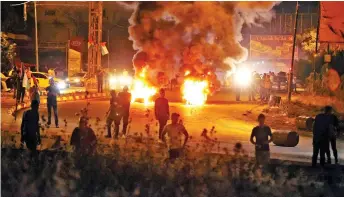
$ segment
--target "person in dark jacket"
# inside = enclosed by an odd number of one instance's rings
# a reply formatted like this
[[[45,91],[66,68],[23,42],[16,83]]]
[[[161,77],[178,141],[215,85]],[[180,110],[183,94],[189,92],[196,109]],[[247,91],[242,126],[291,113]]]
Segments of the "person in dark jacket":
[[[76,127],[73,131],[71,138],[70,144],[75,147],[75,153],[76,153],[80,156],[86,156],[94,154],[96,151],[97,140],[94,131],[89,127],[88,126],[88,121],[87,117],[81,117],[79,120],[79,127]]]
[[[98,93],[102,93],[103,91],[103,79],[104,73],[102,69],[99,69],[97,73],[97,81],[98,89]]]
[[[115,138],[118,138],[119,128],[120,122],[122,118],[123,120],[123,127],[122,132],[124,137],[125,137],[128,124],[129,117],[129,113],[131,100],[131,93],[128,92],[128,86],[124,86],[123,91],[118,94],[119,112],[119,116],[117,120],[115,122]]]
[[[155,107],[154,105],[155,112],[156,121],[157,119],[159,122],[159,139],[162,140],[162,132],[167,123],[168,120],[170,115],[169,112],[169,105],[168,101],[165,97],[165,91],[164,89],[160,89],[160,97],[155,100]]]
[[[39,117],[38,107],[39,105],[37,100],[33,100],[31,103],[31,109],[24,112],[21,125],[21,140],[22,146],[25,142],[27,148],[31,151],[31,156],[37,158],[37,147],[41,142],[40,134]]]
[[[48,117],[48,126],[50,126],[51,122],[51,109],[52,107],[54,111],[55,125],[57,129],[59,127],[58,120],[57,103],[57,95],[61,94],[60,93],[60,92],[57,86],[56,86],[54,81],[52,77],[49,82],[50,84],[51,85],[46,88],[47,94],[47,99]]]
[[[331,157],[330,150],[331,147],[335,160],[335,163],[338,164],[338,155],[336,145],[336,139],[338,135],[339,137],[339,121],[336,115],[333,114],[333,108],[330,106],[326,106],[324,109],[325,115],[327,115],[329,120],[328,124],[329,140],[330,147],[326,150],[327,161],[330,165],[331,161]]]
[[[258,119],[259,125],[253,128],[250,139],[250,142],[255,145],[255,150],[256,160],[257,164],[268,164],[270,160],[270,154],[269,143],[272,142],[272,133],[270,127],[265,125],[265,115],[261,114],[258,117]]]
[[[40,104],[40,95],[38,86],[34,85],[34,86],[30,88],[30,97],[31,101],[36,100],[38,101],[38,104]]]
[[[330,135],[329,130],[331,125],[333,121],[332,118],[333,118],[330,114],[332,110],[333,109],[329,110],[329,106],[325,107],[325,113],[318,114],[315,118],[314,124],[313,127],[313,147],[312,166],[314,167],[316,166],[318,155],[320,151],[320,165],[323,166],[325,165],[325,155],[329,150],[329,141]]]
[[[118,100],[116,95],[116,91],[115,90],[111,90],[110,93],[111,96],[110,101],[110,105],[109,109],[107,113],[107,129],[108,133],[106,137],[109,138],[111,138],[111,126],[114,121],[115,124],[119,117],[118,104]],[[117,136],[118,134],[118,133],[114,135]]]

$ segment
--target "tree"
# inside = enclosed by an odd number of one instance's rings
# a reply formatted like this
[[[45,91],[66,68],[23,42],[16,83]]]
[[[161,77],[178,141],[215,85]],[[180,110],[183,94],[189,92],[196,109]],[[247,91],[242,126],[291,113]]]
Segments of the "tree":
[[[16,43],[11,42],[8,38],[8,35],[5,33],[1,33],[1,61],[5,64],[1,64],[2,66],[1,70],[9,70],[10,68],[10,66],[14,59],[16,55]]]
[[[315,53],[316,41],[316,29],[312,28],[311,29],[307,29],[304,33],[297,35],[297,38],[298,44],[303,51],[307,53],[307,54],[311,56]]]

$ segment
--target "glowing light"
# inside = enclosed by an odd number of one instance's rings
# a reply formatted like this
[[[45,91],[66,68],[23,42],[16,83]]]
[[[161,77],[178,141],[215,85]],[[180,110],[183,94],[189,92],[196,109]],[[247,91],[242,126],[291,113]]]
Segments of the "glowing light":
[[[234,74],[234,79],[236,84],[242,87],[246,87],[250,85],[252,80],[252,73],[248,68],[244,67],[239,67],[235,73]]]
[[[127,74],[129,73],[127,72],[125,70],[121,76],[110,76],[109,79],[109,85],[110,89],[124,88],[122,87],[127,86],[129,86],[127,87],[131,86],[133,78]]]
[[[67,85],[64,81],[61,81],[57,83],[57,87],[60,89],[64,89],[68,86]]]
[[[74,81],[75,82],[77,83],[81,81],[80,80],[79,78],[75,78]]]
[[[131,91],[132,97],[132,98],[131,102],[135,102],[135,100],[139,99],[143,99],[144,105],[147,105],[151,103],[151,97],[155,95],[157,92],[156,88],[153,87],[149,85],[150,84],[146,81],[145,76],[146,69],[143,69],[141,73],[140,72],[139,77],[134,79]]]
[[[116,85],[116,80],[117,82],[116,77],[112,76],[109,78],[109,85],[110,89],[115,89]]]
[[[186,76],[190,74],[190,71],[189,70],[185,71],[184,77],[185,76]]]
[[[187,105],[194,105],[199,106],[204,105],[207,99],[207,96],[209,92],[208,85],[209,87],[208,81],[204,80],[200,80],[186,79],[184,82],[182,91],[183,95],[183,99],[185,99]]]

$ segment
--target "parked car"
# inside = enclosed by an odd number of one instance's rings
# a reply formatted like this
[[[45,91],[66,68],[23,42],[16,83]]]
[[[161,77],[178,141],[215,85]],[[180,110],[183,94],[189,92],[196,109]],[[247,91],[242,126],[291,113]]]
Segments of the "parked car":
[[[49,86],[50,75],[49,77],[48,73],[40,72],[32,72],[32,75],[37,79],[40,89],[44,89]],[[70,85],[65,80],[61,79],[55,77],[54,80],[57,85],[59,89],[65,89],[69,87]],[[32,85],[34,85],[33,82]]]
[[[75,86],[85,86],[86,77],[87,73],[85,72],[79,72],[81,73],[76,73],[74,74],[70,77],[65,80],[68,81],[70,85]]]

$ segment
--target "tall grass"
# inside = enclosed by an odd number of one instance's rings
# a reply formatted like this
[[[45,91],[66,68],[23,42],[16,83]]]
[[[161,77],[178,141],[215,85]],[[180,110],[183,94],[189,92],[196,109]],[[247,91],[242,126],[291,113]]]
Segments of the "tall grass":
[[[183,157],[172,163],[166,161],[166,149],[159,145],[147,141],[137,142],[128,138],[127,142],[120,141],[109,145],[102,145],[98,147],[98,154],[88,157],[79,157],[63,150],[54,152],[48,151],[41,152],[38,162],[31,161],[26,151],[14,149],[2,149],[2,160],[1,164],[2,172],[2,196],[140,196],[250,196],[255,197],[278,196],[282,197],[293,196],[317,196],[328,193],[326,182],[317,180],[303,168],[284,165],[257,166],[252,158],[249,158],[239,143],[233,148],[234,152],[221,155],[202,152],[208,145],[203,146],[197,150],[188,147]]]

